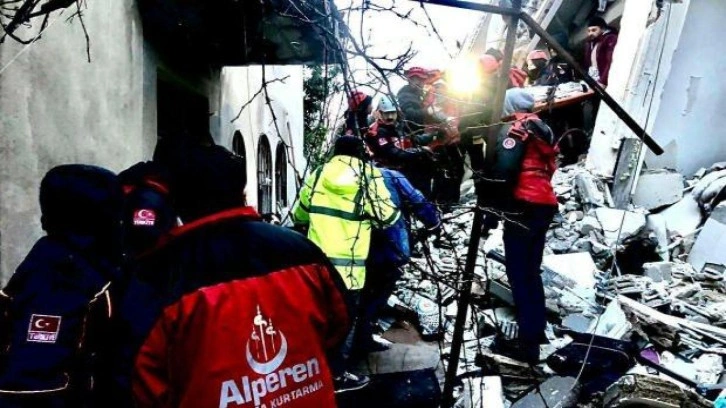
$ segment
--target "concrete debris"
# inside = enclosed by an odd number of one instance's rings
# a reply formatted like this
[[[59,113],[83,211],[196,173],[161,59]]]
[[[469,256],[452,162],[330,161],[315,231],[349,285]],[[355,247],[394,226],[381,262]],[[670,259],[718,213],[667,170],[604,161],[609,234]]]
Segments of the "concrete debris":
[[[724,372],[722,356],[726,354],[726,251],[726,203],[720,204],[726,180],[726,163],[701,172],[688,181],[678,173],[667,171],[647,171],[641,174],[630,206],[623,210],[614,208],[606,181],[590,174],[581,163],[561,168],[553,176],[553,186],[558,196],[560,213],[556,215],[547,233],[541,277],[544,283],[548,318],[547,343],[540,346],[541,357],[554,365],[557,356],[570,356],[572,371],[557,371],[561,375],[576,375],[584,363],[590,374],[583,375],[573,393],[574,378],[552,376],[556,366],[543,363],[533,367],[491,351],[495,339],[516,339],[520,331],[504,264],[503,225],[499,224],[480,245],[472,286],[472,303],[468,309],[457,371],[460,383],[456,406],[532,407],[547,406],[617,407],[641,403],[645,406],[679,406],[702,407],[704,400],[691,390],[695,383],[718,384]],[[378,326],[392,332],[405,325],[418,333],[418,341],[433,345],[447,364],[458,305],[458,289],[471,234],[475,197],[469,184],[461,205],[448,214],[441,238],[430,238],[425,247],[417,243],[416,252],[422,253],[407,266],[389,303],[394,318],[381,319]],[[641,361],[644,346],[653,364],[669,369],[686,379],[678,386],[656,368]],[[606,364],[609,355],[623,357],[615,364]],[[596,337],[597,350],[587,350]],[[531,386],[538,381],[541,394]],[[710,214],[703,227],[703,214]],[[632,346],[618,349],[615,344]]]
[[[619,303],[616,299],[610,303],[600,317],[600,318],[593,321],[588,331],[593,334],[619,340],[625,338],[631,331],[633,326],[628,320]]]
[[[550,269],[554,272],[567,278],[575,282],[576,285],[587,288],[594,288],[596,283],[595,276],[597,268],[590,254],[585,252],[575,253],[557,255],[551,255],[543,257],[543,265]]]
[[[580,387],[577,381],[574,377],[563,377],[555,376],[540,384],[539,388],[531,391],[521,399],[512,405],[512,408],[546,408],[555,406],[565,408],[578,406],[578,396]]]
[[[726,264],[726,251],[722,250],[726,247],[726,203],[721,203],[715,209],[704,225],[703,229],[698,236],[688,258],[688,262],[697,270],[701,270],[707,263],[722,264]]]
[[[655,282],[670,281],[672,275],[672,271],[675,264],[672,262],[655,262],[651,263],[645,263],[643,266],[643,275],[651,279]]]
[[[485,406],[489,408],[505,408],[505,402],[501,378],[496,376],[488,376],[486,377],[481,377],[467,378],[463,379],[463,391],[460,397],[454,405],[455,408],[469,408]]]
[[[631,406],[646,407],[680,407],[701,408],[711,407],[710,402],[689,390],[680,388],[672,382],[653,376],[636,374],[624,376],[606,390],[603,400],[603,408],[615,408]]]
[[[626,211],[617,209],[607,208],[599,208],[595,210],[595,215],[602,226],[606,241],[610,243],[620,243],[628,240],[634,237],[644,229],[646,225],[646,219],[645,214]]]
[[[697,202],[692,194],[687,194],[679,202],[659,213],[664,218],[668,232],[671,237],[677,236],[684,237],[694,233],[701,223],[702,219],[701,211]]]
[[[634,205],[638,206],[650,211],[670,205],[674,204],[682,198],[685,184],[684,177],[679,173],[662,170],[643,172],[638,179],[638,183],[632,199]]]

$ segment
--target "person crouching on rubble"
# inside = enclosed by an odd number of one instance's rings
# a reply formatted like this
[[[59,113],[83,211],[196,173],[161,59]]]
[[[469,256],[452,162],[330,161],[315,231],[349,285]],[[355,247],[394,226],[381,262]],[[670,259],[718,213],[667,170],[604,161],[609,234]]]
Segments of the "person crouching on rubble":
[[[509,89],[506,95],[504,105],[504,116],[515,115],[515,121],[503,128],[498,135],[493,179],[504,181],[487,192],[491,206],[505,213],[503,238],[506,258],[506,271],[514,299],[519,330],[519,337],[511,341],[498,341],[496,347],[501,352],[528,363],[535,364],[539,362],[539,344],[545,340],[546,315],[544,290],[540,274],[546,232],[557,210],[557,201],[551,181],[556,168],[557,147],[553,131],[532,112],[535,99],[523,89]]]

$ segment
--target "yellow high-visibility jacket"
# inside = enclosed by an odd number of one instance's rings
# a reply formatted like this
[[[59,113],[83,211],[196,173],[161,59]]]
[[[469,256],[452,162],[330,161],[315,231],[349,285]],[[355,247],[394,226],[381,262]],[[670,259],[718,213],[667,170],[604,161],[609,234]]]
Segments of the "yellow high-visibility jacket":
[[[381,227],[392,225],[400,216],[400,212],[391,199],[380,170],[354,157],[339,155],[334,157],[308,177],[292,210],[293,221],[297,224],[309,224],[308,238],[320,247],[340,273],[348,288],[352,290],[361,289],[365,282],[365,263],[369,250],[372,226]]]

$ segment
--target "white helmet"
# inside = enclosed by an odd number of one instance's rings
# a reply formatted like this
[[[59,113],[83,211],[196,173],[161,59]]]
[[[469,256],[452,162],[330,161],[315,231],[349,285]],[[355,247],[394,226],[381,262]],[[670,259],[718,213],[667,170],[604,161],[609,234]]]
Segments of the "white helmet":
[[[378,103],[377,108],[378,111],[385,112],[396,112],[397,110],[396,106],[395,105],[391,100],[390,98],[386,96],[382,96]]]

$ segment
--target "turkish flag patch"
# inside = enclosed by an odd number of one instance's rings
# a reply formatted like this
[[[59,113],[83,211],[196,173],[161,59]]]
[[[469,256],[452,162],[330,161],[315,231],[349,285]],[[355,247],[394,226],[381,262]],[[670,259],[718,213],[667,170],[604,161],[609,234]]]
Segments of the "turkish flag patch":
[[[55,343],[57,340],[61,322],[61,316],[44,315],[36,314],[32,314],[30,321],[27,340],[28,342],[47,343]]]
[[[513,138],[509,137],[505,139],[504,140],[502,144],[505,149],[511,149],[515,147],[516,143],[516,142]]]
[[[155,226],[156,215],[154,211],[150,209],[139,209],[134,212],[133,221],[133,225],[138,226]]]

